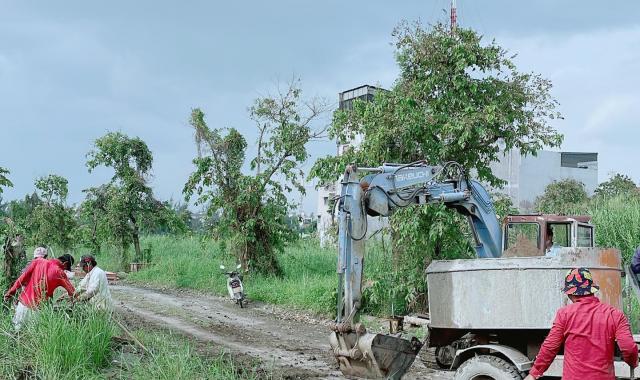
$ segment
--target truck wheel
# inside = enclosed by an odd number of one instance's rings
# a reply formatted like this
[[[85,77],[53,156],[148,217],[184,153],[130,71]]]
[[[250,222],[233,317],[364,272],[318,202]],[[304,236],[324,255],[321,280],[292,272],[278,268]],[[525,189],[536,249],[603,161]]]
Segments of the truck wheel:
[[[472,358],[464,362],[457,370],[454,377],[455,380],[523,380],[523,375],[514,365],[503,359],[495,356],[485,355],[481,355]]]

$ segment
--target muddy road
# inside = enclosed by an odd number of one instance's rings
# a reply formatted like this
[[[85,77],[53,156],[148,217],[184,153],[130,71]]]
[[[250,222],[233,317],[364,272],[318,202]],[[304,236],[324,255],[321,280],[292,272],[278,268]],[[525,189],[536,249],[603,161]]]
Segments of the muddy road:
[[[127,319],[134,319],[157,328],[170,330],[190,338],[213,354],[223,350],[233,355],[240,360],[257,361],[277,377],[292,379],[343,379],[329,350],[327,321],[318,320],[303,314],[288,312],[281,308],[254,302],[250,302],[245,309],[241,309],[229,300],[224,298],[183,291],[163,291],[137,287],[120,285],[110,287],[119,312]],[[417,359],[406,379],[425,379],[444,380],[453,378],[450,373],[426,368],[421,360]]]

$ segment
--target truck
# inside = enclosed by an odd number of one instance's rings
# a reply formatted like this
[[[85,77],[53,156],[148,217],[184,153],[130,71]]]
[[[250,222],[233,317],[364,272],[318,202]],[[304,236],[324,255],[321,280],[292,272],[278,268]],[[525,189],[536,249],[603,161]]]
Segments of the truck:
[[[620,253],[615,249],[599,249],[594,246],[594,227],[587,216],[542,215],[508,215],[499,223],[489,193],[481,183],[469,178],[464,168],[455,161],[433,166],[422,160],[409,164],[386,164],[371,168],[347,167],[341,181],[341,192],[338,199],[338,283],[336,320],[331,327],[330,343],[340,369],[346,377],[400,379],[407,372],[423,347],[436,348],[436,361],[443,367],[454,371],[456,380],[487,379],[511,380],[523,378],[531,367],[537,353],[552,324],[555,312],[570,301],[561,291],[567,270],[577,267],[589,267],[595,279],[601,286],[600,299],[618,308],[622,308],[622,278],[624,274]],[[395,209],[411,205],[432,204],[439,202],[468,218],[477,259],[434,261],[426,269],[429,309],[428,333],[424,340],[406,339],[399,334],[370,334],[358,318],[362,305],[362,286],[368,216],[389,216]],[[562,376],[562,355],[558,355],[545,376]],[[616,376],[630,379],[630,368],[618,358],[615,362]],[[555,244],[549,245],[552,234]]]

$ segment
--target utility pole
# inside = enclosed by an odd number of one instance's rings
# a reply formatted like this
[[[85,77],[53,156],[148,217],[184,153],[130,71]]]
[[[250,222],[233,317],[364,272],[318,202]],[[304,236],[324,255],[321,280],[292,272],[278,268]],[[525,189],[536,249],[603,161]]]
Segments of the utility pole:
[[[457,19],[456,4],[456,0],[451,0],[450,19],[450,26],[452,35],[456,30],[457,26]]]

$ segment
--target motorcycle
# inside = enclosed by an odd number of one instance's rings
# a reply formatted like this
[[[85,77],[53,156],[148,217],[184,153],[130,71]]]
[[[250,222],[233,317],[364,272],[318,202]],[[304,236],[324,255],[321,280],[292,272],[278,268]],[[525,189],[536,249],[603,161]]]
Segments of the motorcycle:
[[[241,269],[241,265],[239,263],[236,268],[237,271],[223,272],[228,276],[227,283],[227,288],[231,299],[242,308],[244,307],[243,303],[245,300],[245,295],[243,286],[242,281],[242,274],[238,271]],[[220,269],[224,271],[226,269],[224,265],[220,265]]]

